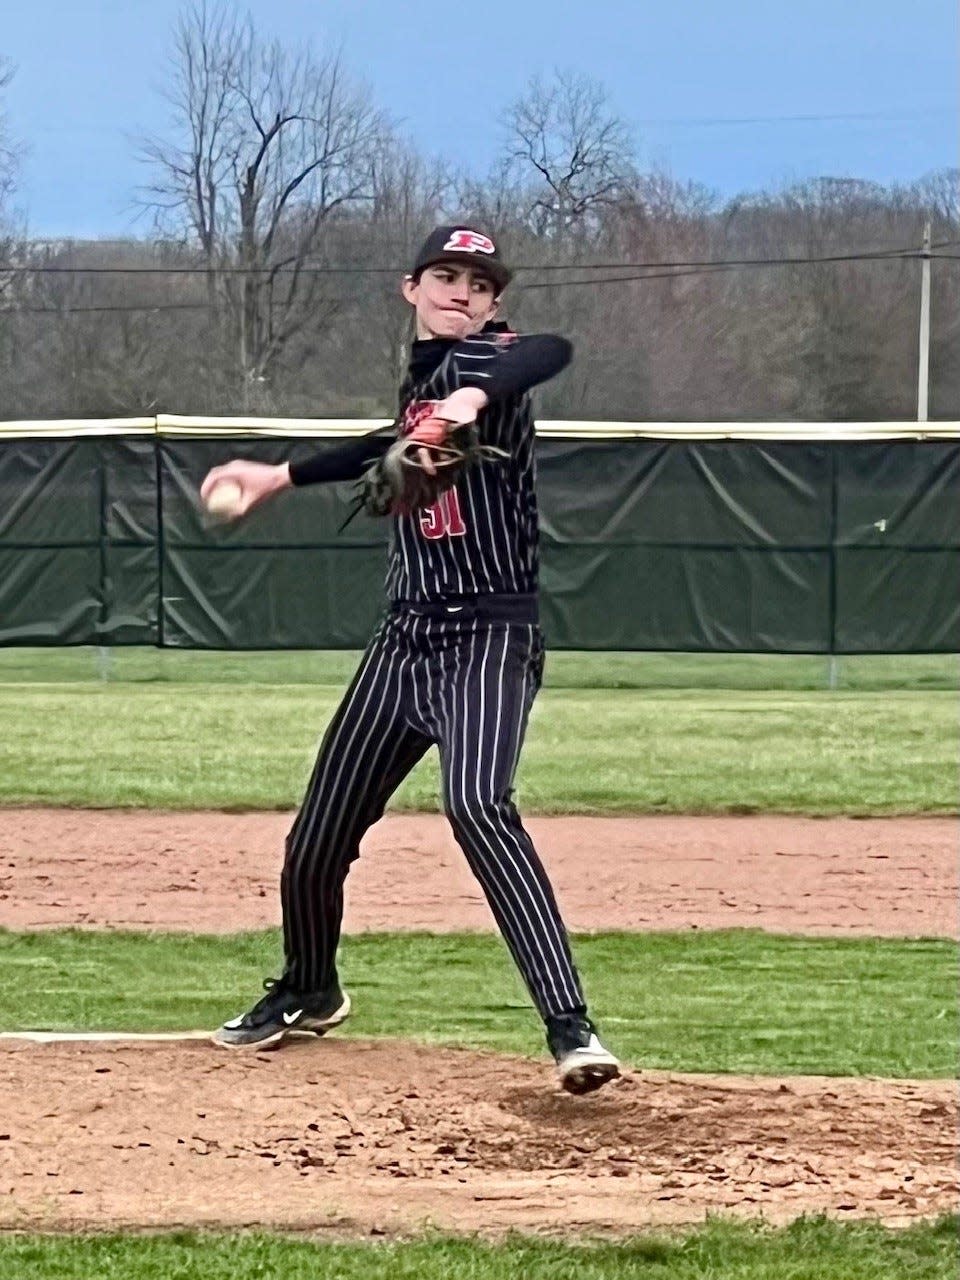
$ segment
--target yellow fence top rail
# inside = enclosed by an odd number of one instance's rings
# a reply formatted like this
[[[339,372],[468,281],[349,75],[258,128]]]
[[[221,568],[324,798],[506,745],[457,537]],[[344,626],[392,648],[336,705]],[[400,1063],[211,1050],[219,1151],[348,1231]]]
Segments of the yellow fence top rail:
[[[0,422],[0,439],[7,437],[73,437],[156,434],[158,421],[154,416],[133,418],[44,420]]]
[[[589,440],[657,439],[676,440],[848,441],[960,439],[960,421],[918,423],[913,421],[841,423],[837,422],[612,422],[541,420],[537,424],[537,436],[556,439]],[[74,419],[0,422],[0,438],[74,438],[139,435],[258,438],[348,438],[388,425],[391,419],[346,419],[177,416],[163,414],[149,417],[97,419]]]

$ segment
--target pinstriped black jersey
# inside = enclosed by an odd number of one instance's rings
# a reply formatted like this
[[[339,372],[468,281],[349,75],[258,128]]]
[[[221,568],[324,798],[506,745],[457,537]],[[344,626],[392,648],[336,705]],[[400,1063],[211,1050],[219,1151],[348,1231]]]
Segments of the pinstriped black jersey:
[[[431,602],[453,597],[535,593],[538,585],[538,516],[535,490],[534,427],[529,390],[554,375],[570,360],[571,348],[565,340],[549,335],[516,336],[503,324],[489,324],[480,334],[461,340],[431,339],[414,343],[408,374],[400,390],[399,429],[407,433],[459,387],[477,387],[487,392],[489,403],[476,419],[481,441],[502,450],[507,456],[501,460],[487,460],[465,471],[457,484],[431,508],[394,518],[386,585],[390,601]],[[294,485],[356,478],[396,437],[379,431],[358,440],[329,447],[289,467]]]
[[[400,391],[400,430],[409,431],[453,392],[463,386],[480,387],[492,397],[477,419],[481,443],[495,446],[509,455],[502,461],[485,461],[466,470],[456,485],[430,509],[394,518],[386,586],[389,599],[428,602],[452,596],[535,593],[538,585],[538,514],[535,490],[534,423],[528,388],[559,370],[567,360],[570,349],[560,339],[517,339],[502,325],[491,325],[480,334],[455,343],[435,340],[415,343],[409,373]],[[526,343],[543,344],[538,350],[525,350]]]

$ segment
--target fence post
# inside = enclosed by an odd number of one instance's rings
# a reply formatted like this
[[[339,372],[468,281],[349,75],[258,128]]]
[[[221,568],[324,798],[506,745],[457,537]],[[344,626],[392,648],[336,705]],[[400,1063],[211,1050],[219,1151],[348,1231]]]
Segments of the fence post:
[[[924,226],[921,274],[921,287],[919,333],[918,386],[917,405],[917,422],[926,422],[928,418],[929,370],[930,322],[931,225],[931,221],[927,221]]]
[[[830,484],[830,519],[829,592],[828,602],[829,614],[829,647],[828,688],[833,692],[837,687],[839,672],[839,658],[837,652],[837,603],[838,599],[837,566],[838,513],[839,497],[838,493],[839,481],[838,451],[841,446],[840,441],[828,441],[826,445],[830,464],[829,468]]]
[[[97,458],[98,485],[98,584],[100,596],[97,629],[99,646],[98,653],[98,668],[101,679],[106,678],[104,674],[106,668],[100,655],[104,645],[107,628],[110,620],[112,585],[109,573],[108,543],[109,539],[109,509],[108,474],[110,443],[108,439],[95,442]]]
[[[156,646],[162,650],[165,644],[165,561],[162,440],[158,425],[153,437],[155,473],[155,492],[157,528],[156,537],[157,571],[157,595]]]

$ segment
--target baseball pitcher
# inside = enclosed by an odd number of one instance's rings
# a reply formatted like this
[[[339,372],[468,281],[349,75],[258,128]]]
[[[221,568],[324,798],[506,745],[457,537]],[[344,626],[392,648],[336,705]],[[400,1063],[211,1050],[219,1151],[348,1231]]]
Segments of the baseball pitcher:
[[[200,493],[207,502],[219,484],[231,484],[236,516],[289,487],[354,479],[361,485],[357,504],[392,521],[385,611],[339,708],[327,729],[305,798],[288,837],[281,882],[285,968],[248,1012],[222,1024],[213,1041],[227,1048],[277,1046],[290,1031],[324,1033],[348,1017],[351,1001],[339,984],[336,961],[342,918],[344,880],[366,830],[381,817],[388,798],[432,744],[439,748],[444,810],[542,1018],[563,1089],[588,1093],[619,1075],[618,1061],[603,1045],[591,1020],[552,887],[513,802],[513,781],[530,711],[542,677],[543,648],[538,619],[538,517],[534,483],[534,431],[529,392],[568,364],[572,348],[559,336],[514,334],[496,318],[510,274],[492,238],[469,226],[444,226],[431,232],[401,287],[416,316],[416,336],[394,428],[330,447],[299,463],[276,466],[235,460],[208,473]]]

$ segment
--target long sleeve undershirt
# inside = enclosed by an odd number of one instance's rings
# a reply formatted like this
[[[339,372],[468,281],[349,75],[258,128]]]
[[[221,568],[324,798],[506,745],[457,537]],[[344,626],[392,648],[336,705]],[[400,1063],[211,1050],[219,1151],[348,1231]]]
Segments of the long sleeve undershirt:
[[[458,342],[436,339],[416,342],[413,347],[408,380],[418,381],[430,375],[448,357],[456,366],[458,385],[483,389],[490,403],[524,392],[556,375],[568,364],[572,354],[571,343],[560,337],[547,334],[512,336],[504,325],[489,325],[482,333]],[[395,428],[386,428],[366,434],[360,438],[326,446],[304,460],[290,464],[290,477],[295,486],[358,479],[369,464],[384,454],[395,438]]]
[[[359,478],[367,466],[385,453],[395,437],[392,431],[385,429],[365,434],[359,438],[328,445],[299,462],[292,462],[289,467],[291,481],[296,487],[325,482],[349,481]]]

